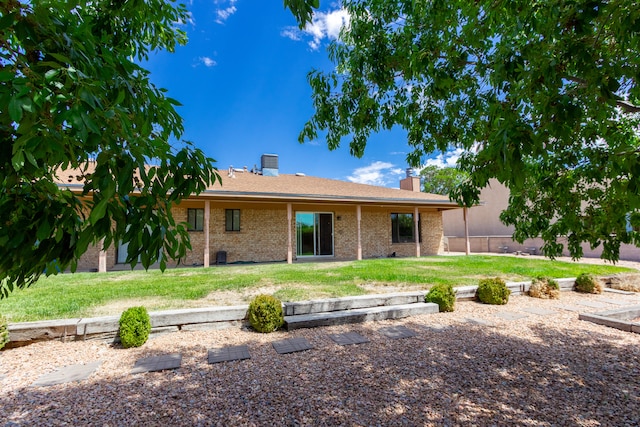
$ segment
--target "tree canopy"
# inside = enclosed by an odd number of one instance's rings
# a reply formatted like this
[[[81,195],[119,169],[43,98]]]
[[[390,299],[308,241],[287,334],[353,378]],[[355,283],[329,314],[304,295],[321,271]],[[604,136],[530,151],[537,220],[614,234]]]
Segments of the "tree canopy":
[[[157,49],[172,50],[187,39],[176,23],[187,21],[187,9],[164,0],[125,1],[117,0],[5,0],[0,3],[0,177],[1,186],[0,199],[0,297],[6,296],[13,288],[31,285],[44,271],[48,274],[67,268],[75,270],[79,258],[92,243],[107,247],[117,242],[128,243],[128,263],[135,264],[139,258],[145,268],[157,261],[163,269],[168,258],[181,258],[190,246],[186,228],[174,220],[170,208],[185,197],[203,190],[219,178],[212,159],[188,142],[180,142],[184,124],[174,108],[179,104],[150,82],[148,72],[138,64]],[[62,170],[73,170],[73,183],[78,191],[58,185]]]
[[[540,236],[545,240],[543,250],[547,256],[557,256],[566,248],[576,258],[583,256],[582,243],[603,247],[603,259],[618,260],[620,243],[640,244],[640,214],[640,140],[638,135],[640,104],[640,9],[634,0],[523,1],[503,0],[345,0],[341,3],[350,15],[350,23],[327,49],[336,69],[329,71],[312,70],[309,77],[315,112],[300,134],[301,141],[324,137],[332,150],[347,138],[352,155],[363,156],[369,135],[384,129],[404,128],[411,151],[407,158],[409,165],[420,166],[426,154],[458,148],[465,150],[457,165],[471,177],[452,192],[455,199],[467,207],[478,201],[480,191],[494,177],[511,191],[509,207],[501,216],[502,221],[515,227],[514,237],[518,240]],[[564,235],[567,239],[567,248],[557,240]]]
[[[434,165],[424,167],[420,172],[421,177],[423,177],[423,190],[428,193],[444,195],[449,195],[453,193],[457,187],[463,184],[468,177],[468,174],[454,167],[441,167]]]

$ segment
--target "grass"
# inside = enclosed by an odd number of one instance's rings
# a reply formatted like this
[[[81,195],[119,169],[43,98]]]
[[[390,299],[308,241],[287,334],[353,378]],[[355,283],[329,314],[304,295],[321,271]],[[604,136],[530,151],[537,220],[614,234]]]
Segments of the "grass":
[[[0,301],[0,312],[11,322],[16,322],[91,316],[96,308],[120,301],[133,305],[144,305],[153,310],[217,304],[217,296],[226,291],[247,297],[263,292],[271,293],[285,302],[315,298],[360,295],[373,292],[384,292],[384,288],[395,289],[425,289],[437,283],[449,283],[456,286],[477,284],[479,278],[499,276],[508,281],[528,280],[539,275],[555,278],[575,277],[584,272],[599,275],[635,271],[630,269],[606,265],[577,264],[530,257],[457,256],[451,257],[397,258],[342,262],[278,264],[234,265],[209,268],[181,268],[164,271],[129,271],[125,272],[64,274],[43,278],[30,288],[14,292],[6,299]],[[119,315],[122,310],[118,308],[112,315]]]

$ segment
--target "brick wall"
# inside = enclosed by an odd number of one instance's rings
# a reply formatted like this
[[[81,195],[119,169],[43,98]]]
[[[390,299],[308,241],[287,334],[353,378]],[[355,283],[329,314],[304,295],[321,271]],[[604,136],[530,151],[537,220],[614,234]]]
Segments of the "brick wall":
[[[271,204],[267,206],[234,204],[218,205],[213,202],[210,211],[210,265],[215,265],[217,251],[227,251],[227,263],[238,262],[257,262],[284,261],[287,257],[287,215],[286,204]],[[386,257],[395,252],[398,257],[415,257],[415,243],[393,244],[391,237],[391,213],[413,213],[413,210],[390,208],[375,208],[363,206],[361,227],[362,249],[362,258]],[[334,254],[336,259],[357,259],[357,219],[355,206],[338,207],[331,208],[323,207],[315,210],[325,212],[334,212]],[[421,255],[436,255],[442,251],[442,214],[437,211],[421,211]],[[189,231],[192,249],[181,262],[182,265],[202,265],[204,261],[205,231]],[[226,232],[225,227],[225,211],[228,208],[240,209],[240,232]],[[99,251],[98,247],[93,247],[80,259],[79,270],[98,268]],[[176,222],[187,221],[187,208],[203,208],[205,203],[192,201],[173,209]],[[116,248],[112,246],[107,252],[107,269],[112,270],[116,265]],[[292,233],[292,247],[294,258],[296,253],[295,218],[296,207],[294,206],[291,225]],[[299,211],[311,211],[308,205]],[[174,261],[168,261],[168,265],[175,265]]]

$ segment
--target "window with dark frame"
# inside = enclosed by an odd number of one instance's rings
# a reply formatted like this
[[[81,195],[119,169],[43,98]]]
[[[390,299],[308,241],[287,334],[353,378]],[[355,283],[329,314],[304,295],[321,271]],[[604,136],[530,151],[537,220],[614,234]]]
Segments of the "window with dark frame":
[[[411,213],[391,213],[392,235],[392,243],[415,243],[414,215]],[[418,229],[420,230],[420,223],[418,223]],[[419,234],[420,239],[420,232]]]
[[[226,218],[225,225],[226,223],[225,230],[230,231],[240,232],[240,209],[226,209]]]
[[[187,213],[188,231],[202,231],[204,228],[204,209],[194,208],[188,208]]]

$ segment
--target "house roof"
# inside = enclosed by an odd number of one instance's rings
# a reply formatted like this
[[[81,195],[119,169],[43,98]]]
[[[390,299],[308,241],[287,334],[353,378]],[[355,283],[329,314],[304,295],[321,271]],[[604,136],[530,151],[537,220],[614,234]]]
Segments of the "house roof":
[[[216,184],[204,192],[201,196],[215,198],[257,200],[270,200],[307,202],[345,202],[369,204],[412,205],[429,206],[446,209],[459,208],[455,202],[451,202],[447,196],[362,184],[330,179],[300,175],[281,174],[277,176],[265,176],[236,170],[232,176],[225,171],[221,172],[222,185]]]
[[[222,186],[217,182],[199,195],[192,198],[243,201],[260,201],[314,203],[343,203],[381,205],[431,207],[441,209],[455,209],[460,207],[446,196],[407,190],[355,183],[331,179],[299,175],[281,174],[277,176],[269,176],[254,174],[248,171],[236,170],[231,175],[224,169],[220,174],[222,181]],[[81,188],[82,184],[70,177],[77,175],[77,171],[72,170],[58,171],[59,185],[71,188]]]

